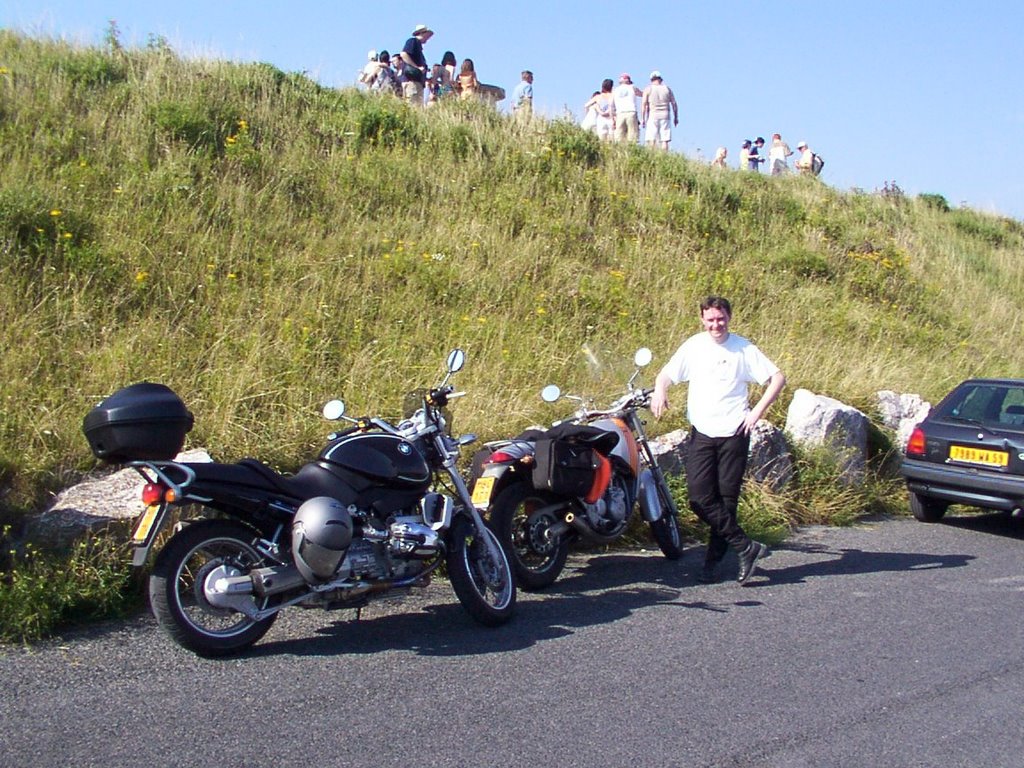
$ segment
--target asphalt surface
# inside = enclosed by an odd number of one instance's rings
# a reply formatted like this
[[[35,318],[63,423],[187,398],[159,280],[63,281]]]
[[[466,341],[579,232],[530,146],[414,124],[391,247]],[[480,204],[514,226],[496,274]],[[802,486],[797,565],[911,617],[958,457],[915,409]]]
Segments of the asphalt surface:
[[[1024,521],[982,515],[929,526],[905,519],[870,522],[851,528],[806,528],[776,550],[747,587],[731,581],[736,561],[727,561],[730,580],[706,587],[694,583],[704,552],[694,546],[675,564],[650,551],[574,556],[562,578],[544,595],[521,594],[516,619],[493,631],[474,625],[443,580],[401,602],[375,603],[362,613],[291,610],[247,656],[204,661],[172,645],[149,618],[108,625],[28,648],[0,647],[0,766],[78,766],[486,766],[975,766],[1017,768],[1024,763],[1024,733],[1020,726],[1024,672],[1021,603],[1024,586]]]

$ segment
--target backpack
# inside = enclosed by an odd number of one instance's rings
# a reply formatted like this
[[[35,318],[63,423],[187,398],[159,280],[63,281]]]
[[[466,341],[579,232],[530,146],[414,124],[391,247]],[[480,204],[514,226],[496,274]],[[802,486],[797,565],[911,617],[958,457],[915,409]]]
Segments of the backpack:
[[[811,167],[812,173],[816,176],[820,175],[822,169],[823,169],[825,162],[821,156],[817,154],[812,154]]]

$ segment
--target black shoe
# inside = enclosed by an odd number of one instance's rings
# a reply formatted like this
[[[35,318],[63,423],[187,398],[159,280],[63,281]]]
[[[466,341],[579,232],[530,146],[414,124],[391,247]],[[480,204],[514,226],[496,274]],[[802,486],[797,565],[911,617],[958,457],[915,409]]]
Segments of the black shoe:
[[[739,570],[737,581],[741,584],[745,583],[756,570],[756,561],[769,555],[769,550],[767,546],[757,541],[751,541],[751,543],[744,552],[739,555]]]
[[[718,582],[719,578],[717,572],[717,561],[706,561],[697,576],[697,581],[702,584],[713,584]]]

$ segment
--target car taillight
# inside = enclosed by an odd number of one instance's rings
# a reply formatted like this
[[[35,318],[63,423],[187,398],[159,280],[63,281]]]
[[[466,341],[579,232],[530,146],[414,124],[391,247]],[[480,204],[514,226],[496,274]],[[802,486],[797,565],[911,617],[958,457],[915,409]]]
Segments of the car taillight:
[[[906,455],[912,455],[922,456],[925,454],[926,446],[925,434],[922,428],[919,426],[914,428],[909,438],[906,448]]]
[[[168,489],[163,485],[159,483],[148,483],[143,487],[142,494],[142,501],[148,506],[161,503],[165,499],[165,494]]]

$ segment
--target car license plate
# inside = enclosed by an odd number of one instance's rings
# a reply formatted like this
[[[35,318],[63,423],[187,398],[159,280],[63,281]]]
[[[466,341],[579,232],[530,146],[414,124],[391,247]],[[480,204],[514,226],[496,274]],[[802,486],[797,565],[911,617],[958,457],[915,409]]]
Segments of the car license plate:
[[[992,467],[1008,467],[1008,452],[957,446],[950,446],[949,458],[956,461]]]
[[[480,477],[476,481],[472,495],[472,501],[475,507],[482,509],[486,509],[489,505],[491,493],[494,485],[495,477]]]

